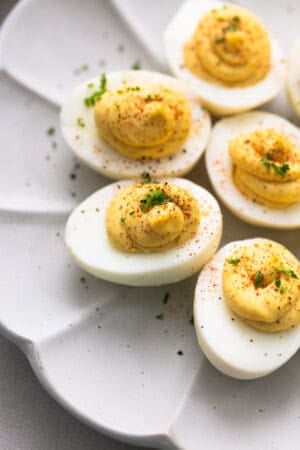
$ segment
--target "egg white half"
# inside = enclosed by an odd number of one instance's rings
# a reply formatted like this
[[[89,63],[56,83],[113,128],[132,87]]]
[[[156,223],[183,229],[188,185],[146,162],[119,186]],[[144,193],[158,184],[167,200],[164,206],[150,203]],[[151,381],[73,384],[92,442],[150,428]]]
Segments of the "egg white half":
[[[239,134],[254,131],[258,129],[269,128],[273,128],[277,131],[282,133],[288,137],[300,147],[300,130],[282,117],[270,113],[258,112],[251,112],[220,120],[213,128],[211,136],[205,157],[206,161],[206,166],[210,180],[217,194],[227,207],[230,210],[241,219],[252,224],[264,226],[269,228],[290,229],[300,228],[300,201],[287,208],[283,209],[270,209],[247,198],[239,191],[233,182],[232,177],[232,161],[228,151],[229,147],[229,141]]]
[[[288,95],[291,105],[294,110],[296,114],[300,116],[300,38],[299,40],[295,41],[290,51],[288,58],[288,64],[286,84],[287,91]]]
[[[189,83],[196,91],[199,95],[202,101],[214,115],[224,115],[240,113],[250,109],[252,109],[269,101],[279,92],[284,82],[286,71],[286,62],[277,42],[269,34],[271,45],[271,60],[270,69],[266,77],[254,85],[245,87],[227,87],[219,83],[211,83],[196,76],[185,66],[183,50],[186,42],[189,41],[196,27],[202,16],[211,10],[219,8],[225,5],[232,6],[230,3],[206,0],[199,1],[189,1],[184,3],[171,21],[166,30],[164,36],[164,41],[165,49],[169,65],[172,72],[175,76]]]
[[[94,92],[87,86],[91,83],[98,87],[100,77],[88,80],[77,87],[70,95],[63,105],[61,112],[61,126],[63,135],[68,145],[82,161],[92,168],[109,178],[115,179],[139,177],[145,171],[150,173],[155,177],[180,176],[190,171],[198,161],[203,153],[210,134],[211,127],[209,114],[201,108],[198,96],[185,83],[170,76],[154,72],[137,70],[107,73],[107,90],[113,90],[124,87],[124,85],[134,86],[153,85],[161,85],[181,92],[187,99],[191,109],[192,119],[191,129],[183,146],[175,153],[160,159],[132,160],[117,152],[99,136],[94,119],[94,107],[86,107],[83,100]],[[78,117],[82,119],[85,126],[81,128],[77,122]]]
[[[206,262],[213,256],[219,244],[222,232],[222,218],[219,206],[214,197],[203,188],[187,180],[175,178],[162,180],[181,187],[189,191],[198,201],[200,208],[200,223],[195,236],[184,244],[162,252],[154,253],[126,253],[114,247],[109,240],[106,231],[105,218],[106,210],[112,198],[121,189],[134,183],[134,180],[125,180],[111,184],[99,190],[78,206],[69,217],[66,227],[65,236],[66,245],[80,267],[98,277],[110,281],[122,284],[136,286],[154,286],[177,282],[197,273]]]
[[[232,242],[223,247],[202,270],[195,289],[194,310],[194,322],[199,345],[210,362],[219,370],[225,374],[235,378],[244,379],[252,379],[264,376],[274,371],[287,362],[297,351],[300,345],[300,327],[276,333],[267,333],[254,329],[237,318],[227,306],[223,291],[222,274],[224,262],[238,246],[247,246],[264,239],[259,238]]]

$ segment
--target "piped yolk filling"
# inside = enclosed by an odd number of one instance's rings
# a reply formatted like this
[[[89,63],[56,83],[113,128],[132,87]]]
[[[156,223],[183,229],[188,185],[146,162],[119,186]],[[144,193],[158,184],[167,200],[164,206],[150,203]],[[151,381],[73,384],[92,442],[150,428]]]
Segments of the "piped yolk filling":
[[[159,252],[183,244],[194,236],[200,223],[200,209],[197,201],[188,191],[175,185],[155,183],[145,183],[131,186],[120,191],[112,200],[106,212],[106,227],[109,238],[113,245],[125,252],[138,252],[142,253]]]
[[[224,263],[223,272],[223,287],[225,298],[230,309],[241,319],[254,328],[267,332],[276,332],[295,327],[300,324],[300,265],[297,259],[282,245],[269,241],[265,241],[236,249]]]
[[[218,82],[230,87],[241,87],[254,85],[265,77],[270,69],[271,49],[269,37],[267,32],[255,16],[241,7],[225,5],[219,8],[213,9],[204,15],[198,24],[191,38],[184,47],[184,59],[186,67],[192,71],[197,77],[213,82]]]
[[[242,194],[254,201],[273,209],[287,208],[296,202],[300,201],[300,151],[292,141],[286,136],[272,129],[262,129],[250,133],[240,134],[229,142],[229,152],[234,164],[233,171],[233,181]]]
[[[158,159],[174,153],[182,148],[190,131],[191,123],[191,111],[187,99],[179,92],[163,86],[130,86],[124,84],[121,88],[105,92],[95,106],[94,113],[95,122],[99,133],[104,140],[108,142],[114,150],[131,159],[143,159],[147,158]]]

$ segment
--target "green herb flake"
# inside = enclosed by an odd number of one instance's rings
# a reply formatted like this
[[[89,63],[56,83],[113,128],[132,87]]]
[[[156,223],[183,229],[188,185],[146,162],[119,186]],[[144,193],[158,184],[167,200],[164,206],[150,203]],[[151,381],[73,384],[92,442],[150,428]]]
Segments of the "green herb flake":
[[[87,85],[88,88],[93,88],[95,86],[93,82],[89,83]]]
[[[96,102],[100,100],[103,94],[106,92],[107,88],[107,82],[106,75],[104,74],[102,74],[100,80],[99,90],[95,91],[90,97],[86,97],[84,100],[84,103],[87,107],[94,106]]]
[[[271,166],[271,158],[268,157],[268,153],[266,156],[267,157],[262,157],[260,160],[267,169],[269,169]]]
[[[273,163],[272,162],[271,166],[273,169],[279,176],[284,177],[289,170],[290,170],[290,165],[285,163],[280,166],[280,167]]]
[[[166,196],[166,194],[159,188],[158,188],[151,194],[147,194],[147,195],[144,199],[140,200],[141,208],[141,209],[144,213],[149,207],[154,206],[165,204],[172,201]]]
[[[121,223],[125,223],[126,219],[126,217],[121,217],[120,220]]]
[[[217,36],[215,39],[215,43],[218,44],[224,42],[225,39],[224,36]]]
[[[168,292],[166,292],[163,299],[163,304],[167,304],[170,296],[170,293]]]
[[[132,92],[136,91],[140,91],[141,90],[140,86],[129,86],[128,88],[127,86],[127,90],[126,88],[127,92],[133,91]]]
[[[234,21],[232,22],[239,23],[240,21],[240,17],[238,16],[234,16],[232,20]]]
[[[47,133],[50,137],[51,136],[55,134],[55,128],[53,127],[49,127],[47,131]]]
[[[159,314],[155,316],[157,318],[155,319],[162,320],[164,319],[164,313],[160,313],[162,314]]]
[[[255,287],[257,287],[262,288],[263,286],[264,275],[263,275],[261,271],[257,271],[254,276],[254,283]]]
[[[231,23],[228,27],[228,31],[232,32],[236,32],[238,29],[238,24],[234,22],[235,23]]]
[[[281,280],[278,278],[275,279],[275,284],[278,289],[281,285]]]
[[[290,165],[285,163],[280,166],[277,165],[273,162],[272,161],[273,158],[272,153],[268,152],[267,152],[265,157],[262,157],[260,161],[261,161],[264,166],[268,169],[272,168],[279,176],[284,177],[286,174],[290,169]]]
[[[280,294],[282,294],[286,292],[288,288],[288,287],[286,284],[284,287],[283,285],[280,289]]]
[[[131,216],[135,214],[135,211],[131,211],[130,210],[129,215],[131,215]]]
[[[96,208],[96,212],[100,212],[99,208]]]
[[[239,263],[240,263],[241,259],[227,259],[227,262],[231,264],[236,265]]]
[[[85,127],[85,124],[82,118],[80,117],[78,117],[77,120],[77,125],[82,128]]]
[[[275,270],[280,273],[282,273],[291,277],[291,278],[298,279],[300,278],[298,276],[293,270],[277,267],[276,266]]]
[[[147,172],[144,171],[141,175],[142,182],[141,180],[141,182],[142,184],[151,183],[152,181],[151,175]]]
[[[132,70],[141,70],[141,64],[139,62],[135,62],[131,67]]]

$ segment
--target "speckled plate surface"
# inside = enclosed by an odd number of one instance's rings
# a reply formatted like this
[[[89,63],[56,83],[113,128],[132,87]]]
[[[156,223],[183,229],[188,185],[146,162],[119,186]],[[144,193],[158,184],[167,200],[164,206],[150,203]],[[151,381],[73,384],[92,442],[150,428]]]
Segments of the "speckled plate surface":
[[[144,69],[166,69],[159,38],[165,24],[180,2],[157,1],[151,3],[151,15],[148,2],[135,0],[85,0],[22,0],[4,23],[0,37],[0,111],[1,117],[0,192],[1,247],[0,262],[1,303],[0,320],[1,332],[23,349],[39,379],[52,396],[75,415],[98,430],[125,441],[160,448],[175,448],[197,450],[201,447],[214,449],[253,450],[296,448],[299,438],[300,413],[299,406],[299,353],[285,366],[271,376],[252,382],[241,382],[221,375],[206,361],[197,345],[193,327],[190,322],[195,278],[175,285],[156,288],[127,288],[97,280],[79,270],[69,258],[63,243],[64,226],[69,212],[88,195],[108,182],[78,162],[63,142],[58,125],[59,106],[67,92],[83,80],[109,70],[127,69],[138,61]],[[295,0],[274,2],[244,1],[240,3],[250,7],[262,17],[286,51],[299,31],[300,4]],[[300,251],[299,231],[272,231],[244,224],[224,209],[224,242],[258,236],[275,239],[290,247],[299,257]],[[289,118],[293,117],[283,92],[266,108]],[[211,190],[202,161],[189,178]],[[167,292],[169,296],[167,304],[163,301]],[[164,320],[156,319],[162,312]]]

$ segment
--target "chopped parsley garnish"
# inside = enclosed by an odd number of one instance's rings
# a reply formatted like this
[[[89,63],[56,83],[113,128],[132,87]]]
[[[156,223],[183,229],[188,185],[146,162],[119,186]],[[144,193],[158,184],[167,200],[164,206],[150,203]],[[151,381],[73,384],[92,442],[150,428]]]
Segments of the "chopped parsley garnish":
[[[135,211],[131,211],[130,210],[129,215],[131,215],[131,216],[135,214]]]
[[[156,314],[156,319],[161,320],[165,319],[164,318],[164,313],[162,313],[157,315]]]
[[[170,296],[170,293],[168,292],[167,291],[163,299],[163,303],[166,304],[167,304]]]
[[[90,97],[86,97],[84,100],[84,102],[87,107],[94,106],[96,102],[100,100],[102,96],[106,91],[107,82],[106,75],[104,74],[102,74],[100,80],[100,82],[99,89],[93,93]]]
[[[231,23],[228,27],[228,31],[233,32],[237,31],[238,29],[238,24],[234,22],[235,23]]]
[[[270,168],[271,166],[272,157],[272,153],[268,152],[267,152],[265,157],[263,157],[262,156],[261,161],[265,166],[266,168]]]
[[[276,165],[273,161],[272,163],[272,157],[273,159],[272,153],[268,152],[267,152],[265,157],[262,157],[260,161],[262,162],[264,166],[268,169],[272,168],[279,176],[284,177],[290,168],[289,164],[287,164],[285,163],[280,166]]]
[[[263,286],[264,275],[263,275],[261,271],[257,271],[254,276],[254,283],[255,287],[257,287],[262,288]]]
[[[99,212],[100,211],[99,208],[96,208],[96,212]]]
[[[166,194],[159,188],[152,193],[147,195],[144,199],[140,200],[141,208],[141,209],[144,213],[149,207],[154,206],[165,204],[172,201],[166,196]]]
[[[77,120],[77,125],[82,128],[85,127],[85,124],[82,118],[80,117],[78,117]]]
[[[135,62],[131,67],[132,70],[141,70],[141,64],[139,62]]]
[[[150,176],[149,172],[145,172],[145,170],[141,175],[142,180],[142,184],[151,183],[152,181],[151,174]]]
[[[224,36],[219,36],[215,38],[215,43],[219,44],[220,43],[224,42],[225,39]]]
[[[88,89],[89,88],[93,88],[94,86],[94,84],[95,83],[91,82],[87,84]]]
[[[227,259],[227,262],[231,264],[236,265],[242,260],[240,259]]]
[[[121,223],[125,223],[126,219],[126,217],[121,217],[120,220]]]
[[[130,86],[129,88],[128,86],[126,90],[129,92],[132,91],[140,91],[141,87],[140,89],[140,86]]]
[[[279,176],[284,177],[290,168],[289,164],[283,163],[279,168],[276,164],[272,163],[271,166],[273,169]]]
[[[299,279],[298,275],[292,270],[288,269],[282,268],[279,267],[278,269],[276,266],[275,270],[280,273],[282,273],[291,277],[292,278]]]
[[[284,285],[286,286],[282,286],[280,289],[280,294],[282,294],[286,292],[288,288],[288,286]]]
[[[54,127],[50,127],[49,129],[48,127],[47,134],[50,136],[54,135],[55,131],[55,128]]]
[[[278,289],[281,285],[281,280],[278,278],[275,279],[275,284]]]

